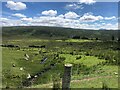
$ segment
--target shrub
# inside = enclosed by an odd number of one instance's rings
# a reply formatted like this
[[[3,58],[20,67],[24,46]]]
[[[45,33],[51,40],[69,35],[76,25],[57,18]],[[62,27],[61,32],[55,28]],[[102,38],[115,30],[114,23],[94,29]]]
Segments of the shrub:
[[[60,57],[58,58],[63,61],[67,58],[64,57]]]
[[[79,56],[75,58],[77,59],[75,60],[81,59],[83,57]]]

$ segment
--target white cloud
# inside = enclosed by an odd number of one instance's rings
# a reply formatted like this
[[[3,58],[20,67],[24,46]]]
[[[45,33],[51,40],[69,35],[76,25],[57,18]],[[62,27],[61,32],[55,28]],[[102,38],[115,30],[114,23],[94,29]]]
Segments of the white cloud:
[[[7,18],[3,18],[3,16],[0,20],[1,21],[6,21],[10,19]]]
[[[93,22],[104,19],[102,16],[95,16],[89,13],[84,14],[81,18],[80,16],[80,21],[87,22]]]
[[[48,10],[44,11],[41,13],[42,15],[51,16],[56,16],[57,15],[57,11],[55,10],[49,10],[47,11]]]
[[[27,17],[25,15],[20,13],[15,13],[17,14],[12,14],[12,16],[23,18]]]
[[[91,4],[95,3],[97,1],[95,0],[79,0],[80,3]]]
[[[114,16],[110,17],[106,17],[103,19],[107,20],[118,19]]]
[[[79,17],[79,15],[78,15],[74,12],[67,12],[64,16],[66,17],[64,18],[69,18],[74,19]]]
[[[23,21],[32,21],[34,19],[30,18],[25,18],[27,17],[20,19]]]
[[[71,28],[82,29],[89,29],[98,30],[102,28],[103,29],[107,29],[107,30],[111,29],[116,30],[118,29],[118,24],[114,22],[115,23],[111,22],[100,22],[100,20],[104,21],[105,20],[104,18],[106,17],[99,16],[95,16],[89,13],[88,15],[88,13],[86,14],[85,15],[90,17],[91,18],[90,21],[93,20],[91,21],[95,20],[93,21],[97,20],[99,22],[94,22],[90,23],[82,22],[83,21],[79,20],[79,18],[74,19],[72,18],[65,18],[65,15],[61,14],[57,16],[45,16],[33,17],[33,18],[31,17],[27,18],[29,17],[24,17],[19,19],[18,21],[18,19],[2,18],[1,17],[2,23],[2,25],[5,26],[48,26],[63,27]],[[89,19],[88,20],[87,22],[89,21]],[[83,16],[81,18],[84,16],[83,14]]]
[[[26,6],[27,5],[21,2],[8,1],[7,2],[6,6],[12,10],[23,10],[27,8]]]
[[[83,9],[83,6],[81,4],[75,3],[71,3],[73,4],[68,4],[64,7],[69,10],[79,9]]]
[[[113,23],[115,24],[110,23],[106,23],[106,24],[100,26],[99,29],[101,26],[101,28],[109,30],[118,30],[118,23]]]
[[[20,20],[8,19],[6,17],[6,21],[4,18],[2,21],[2,26],[18,26],[22,23],[24,23]]]

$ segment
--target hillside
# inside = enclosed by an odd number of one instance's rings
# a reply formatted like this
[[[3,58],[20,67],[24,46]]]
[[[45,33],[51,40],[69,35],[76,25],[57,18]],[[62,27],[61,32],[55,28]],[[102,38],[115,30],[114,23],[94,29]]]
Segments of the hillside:
[[[98,38],[104,40],[111,40],[111,38],[113,35],[116,39],[118,36],[118,32],[120,31],[116,30],[117,31],[113,30],[91,30],[75,29],[68,28],[52,27],[36,26],[26,26],[22,27],[24,26],[20,27],[21,26],[17,27],[3,27],[2,32],[3,39],[8,38],[8,37],[11,38],[43,38],[56,39],[61,38],[59,39],[63,38],[65,39],[70,38],[74,36],[77,36],[91,38]]]

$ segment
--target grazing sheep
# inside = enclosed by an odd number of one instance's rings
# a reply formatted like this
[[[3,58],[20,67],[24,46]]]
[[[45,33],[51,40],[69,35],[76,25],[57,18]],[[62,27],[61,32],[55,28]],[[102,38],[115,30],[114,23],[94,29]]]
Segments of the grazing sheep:
[[[23,67],[21,67],[20,69],[22,72],[23,68]]]
[[[28,73],[27,79],[31,78],[31,75]]]
[[[12,66],[15,67],[16,66],[13,62]]]
[[[29,59],[25,57],[24,59],[26,60],[30,60]]]
[[[24,58],[25,60],[29,60],[29,55],[27,54],[23,55],[26,56]]]
[[[118,75],[118,73],[116,72],[113,73],[116,75]]]
[[[35,75],[34,77],[37,78],[39,76]]]
[[[29,55],[27,54],[23,55],[27,58],[29,58]]]

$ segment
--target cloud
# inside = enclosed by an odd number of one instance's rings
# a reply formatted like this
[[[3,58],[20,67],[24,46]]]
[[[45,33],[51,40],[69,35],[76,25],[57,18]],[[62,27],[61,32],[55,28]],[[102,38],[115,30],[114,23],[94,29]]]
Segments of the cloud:
[[[69,10],[79,9],[83,9],[83,6],[81,4],[75,3],[71,3],[73,4],[68,4],[64,7]]]
[[[12,14],[12,16],[15,16],[21,18],[25,18],[26,16],[25,15],[20,13],[15,13],[17,14]]]
[[[69,18],[74,19],[79,17],[79,15],[78,15],[74,12],[67,12],[64,16],[66,17],[64,18]]]
[[[25,17],[20,20],[25,21],[29,21],[29,22],[33,20],[32,18],[27,18]]]
[[[17,20],[5,18],[2,18],[0,22],[2,22],[2,26],[18,26],[22,23],[24,23],[20,21],[22,20]]]
[[[107,20],[118,19],[114,16],[110,17],[106,17],[103,19]]]
[[[7,2],[6,7],[11,9],[12,10],[23,10],[27,8],[26,6],[27,5],[21,2],[8,1]]]
[[[81,18],[80,16],[80,21],[87,22],[94,22],[99,20],[103,20],[104,18],[101,16],[95,16],[90,13],[85,13]]]
[[[111,20],[115,19],[115,16],[107,17],[100,16],[94,15],[91,13],[86,13],[82,16],[80,18],[80,15],[79,15],[74,12],[66,12],[68,13],[57,15],[58,14],[50,15],[52,14],[38,16],[34,17],[27,17],[23,14],[20,13],[12,14],[14,16],[20,17],[19,19],[8,17],[9,18],[2,17],[0,23],[2,22],[2,25],[5,26],[48,26],[63,27],[71,28],[82,29],[89,29],[98,30],[102,28],[103,29],[108,29],[106,30],[112,29],[117,30],[118,28],[118,27],[117,23],[113,22],[109,22],[108,19]],[[56,12],[58,11],[54,10],[52,11],[56,11]],[[95,22],[96,21],[98,22]]]
[[[43,26],[51,26],[64,27],[72,27],[76,24],[74,23],[79,23],[79,20],[76,20],[64,18],[59,16],[55,17],[46,16],[48,17],[44,16],[40,16],[42,17],[37,17],[33,18],[32,22],[31,20],[31,25],[33,25],[37,26],[35,25],[40,26],[38,25]]]
[[[56,16],[57,15],[57,11],[55,10],[49,10],[47,11],[48,10],[44,11],[41,13],[42,15],[51,16]]]
[[[3,16],[0,20],[1,21],[6,21],[10,19],[7,18],[3,18]]]
[[[118,30],[118,23],[109,23],[111,22],[107,23],[106,22],[104,23],[95,23],[97,22],[93,23],[86,23],[82,22],[78,19],[69,19],[57,16],[53,17],[49,16],[39,16],[41,17],[26,18],[22,18],[18,20],[19,19],[15,20],[6,18],[0,18],[3,20],[2,23],[3,26],[48,26],[63,27],[71,28],[82,29],[89,29],[98,30],[102,28],[103,29],[105,29],[110,30],[110,29],[114,30]]]
[[[95,0],[79,0],[80,3],[90,4],[88,5],[95,3],[97,1]]]
[[[99,29],[100,27],[107,30],[118,30],[118,23],[113,23],[115,24],[111,23],[107,23],[105,24],[100,26]]]

